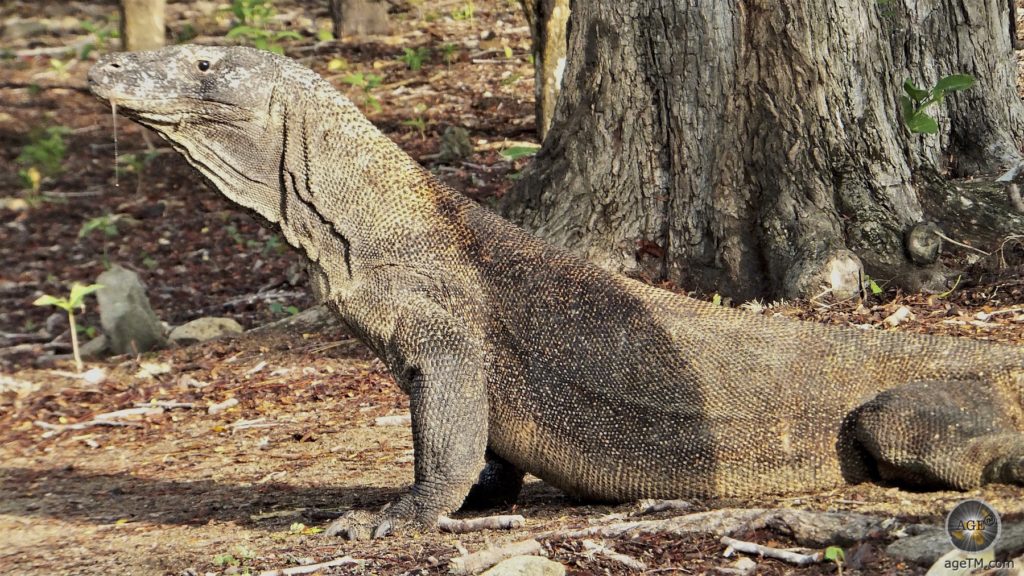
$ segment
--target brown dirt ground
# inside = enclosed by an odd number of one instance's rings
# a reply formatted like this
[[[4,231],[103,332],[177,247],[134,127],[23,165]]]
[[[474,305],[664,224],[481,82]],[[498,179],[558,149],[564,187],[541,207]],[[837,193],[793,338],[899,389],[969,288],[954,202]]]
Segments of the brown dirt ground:
[[[308,533],[292,525],[324,526],[316,510],[375,509],[398,496],[413,479],[409,428],[373,426],[376,416],[407,412],[407,402],[369,351],[342,332],[256,331],[241,338],[106,362],[107,379],[91,386],[68,374],[67,337],[31,338],[0,350],[0,536],[0,574],[163,574],[251,572],[348,555],[366,560],[364,568],[337,568],[333,573],[443,573],[460,545],[473,551],[547,531],[587,526],[634,507],[579,504],[538,481],[530,483],[515,511],[528,517],[527,528],[506,533],[402,535],[375,542],[352,543]],[[24,211],[0,211],[0,332],[3,336],[43,334],[50,313],[29,304],[41,293],[62,293],[71,280],[89,282],[112,260],[137,269],[147,283],[157,315],[174,325],[204,315],[232,316],[250,329],[287,314],[269,303],[305,308],[311,303],[292,253],[278,249],[274,236],[213,192],[176,154],[161,154],[141,174],[122,173],[115,188],[109,112],[81,89],[89,62],[77,63],[62,77],[46,55],[0,59],[0,197],[22,196],[15,160],[35,127],[58,124],[71,128],[63,173],[43,183],[45,201]],[[383,75],[383,86],[374,91],[382,110],[364,109],[379,126],[444,179],[485,203],[503,192],[524,162],[506,163],[492,149],[450,166],[431,159],[447,124],[468,126],[474,141],[532,140],[532,74],[525,23],[512,2],[477,1],[472,21],[449,17],[463,3],[441,0],[417,4],[394,14],[395,36],[327,44],[302,41],[288,47],[360,103],[364,96],[339,78],[352,71]],[[830,306],[794,302],[765,311],[836,324],[881,326],[884,318],[905,304],[916,316],[896,329],[1024,343],[1024,312],[991,313],[1024,306],[1024,285],[1020,269],[989,273],[971,272],[946,298],[893,294]],[[1024,520],[1024,491],[999,485],[971,492],[914,493],[875,485],[858,485],[823,493],[756,502],[699,502],[696,510],[726,505],[792,506],[820,510],[849,510],[896,517],[900,522],[939,523],[955,502],[973,496],[989,500],[1009,522]],[[729,564],[716,537],[656,535],[614,539],[609,544],[661,573],[701,574]],[[113,3],[68,2],[44,4],[50,32],[1,48],[16,52],[74,44],[85,37],[79,21],[104,21],[116,11]],[[193,403],[194,407],[131,420],[129,427],[95,427],[49,435],[37,423],[70,424],[153,400]],[[622,573],[623,566],[584,554],[578,539],[546,541],[551,556],[577,574]],[[191,2],[172,2],[169,7],[171,32],[181,33],[189,22],[210,38],[222,37],[229,26],[222,16],[196,13]],[[856,574],[924,573],[924,567],[903,565],[883,553],[884,542],[866,542],[868,560]],[[303,16],[325,17],[320,2],[277,2],[284,26],[300,27]],[[117,237],[78,236],[84,221],[106,214],[123,214]],[[829,564],[796,569],[778,561],[758,559],[760,574],[832,574]],[[141,152],[147,148],[140,128],[123,121],[119,128],[120,153]],[[434,55],[418,72],[395,60],[407,46],[432,46]],[[0,8],[0,21],[41,16],[34,4],[13,1]],[[166,363],[170,371],[149,378],[138,375],[142,362]],[[214,416],[205,406],[234,397],[239,405]],[[753,532],[749,539],[785,547],[785,537]],[[428,122],[424,136],[402,123],[419,116]],[[458,46],[453,63],[438,56],[445,42]],[[340,56],[349,63],[345,71],[327,71],[327,62]],[[228,554],[241,561],[238,569],[217,564],[217,557]],[[81,319],[87,328],[99,325],[92,311]]]

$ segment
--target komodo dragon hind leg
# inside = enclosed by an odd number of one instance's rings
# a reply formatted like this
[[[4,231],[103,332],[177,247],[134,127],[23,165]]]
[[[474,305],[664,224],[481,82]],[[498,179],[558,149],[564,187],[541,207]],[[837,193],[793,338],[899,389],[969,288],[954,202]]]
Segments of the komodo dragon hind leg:
[[[500,457],[488,449],[485,455],[486,464],[477,482],[471,489],[463,504],[461,509],[482,509],[507,506],[515,503],[523,485],[524,472]]]
[[[881,393],[855,410],[847,421],[847,436],[872,460],[877,474],[882,480],[908,486],[968,489],[990,482],[1024,484],[1024,433],[1022,429],[1022,407],[1018,400],[989,383],[974,381],[912,382]]]

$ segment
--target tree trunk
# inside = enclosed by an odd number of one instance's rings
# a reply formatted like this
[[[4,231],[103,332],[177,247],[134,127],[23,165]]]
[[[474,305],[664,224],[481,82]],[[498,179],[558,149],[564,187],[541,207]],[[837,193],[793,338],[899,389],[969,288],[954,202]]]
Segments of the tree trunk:
[[[534,58],[535,82],[535,113],[539,138],[542,142],[550,127],[562,81],[565,66],[567,43],[567,29],[570,13],[569,0],[520,0],[532,35],[532,54]]]
[[[551,130],[529,173],[505,199],[505,212],[542,236],[575,250],[605,267],[674,281],[687,288],[721,292],[737,298],[810,295],[855,281],[861,262],[869,275],[913,288],[936,287],[947,276],[940,264],[913,263],[903,240],[913,225],[936,215],[924,209],[938,174],[959,175],[1000,172],[1021,161],[1018,145],[1024,132],[1024,107],[1017,95],[1007,0],[925,0],[832,2],[828,0],[654,1],[593,0],[573,3],[569,39],[568,65]],[[924,88],[951,73],[973,74],[978,84],[928,109],[941,127],[937,135],[911,134],[901,121],[899,100],[905,78]],[[1020,219],[1000,224],[1012,229]]]
[[[121,36],[123,49],[132,51],[156,49],[165,46],[165,0],[121,0]]]
[[[389,33],[388,4],[381,0],[330,0],[330,9],[334,35],[337,40],[350,36],[380,35]]]

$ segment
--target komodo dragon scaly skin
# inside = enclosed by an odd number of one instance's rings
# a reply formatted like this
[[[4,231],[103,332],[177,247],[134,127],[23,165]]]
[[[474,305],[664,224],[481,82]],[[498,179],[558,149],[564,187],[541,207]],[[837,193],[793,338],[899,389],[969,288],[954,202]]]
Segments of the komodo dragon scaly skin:
[[[227,197],[273,224],[308,259],[315,291],[387,365],[411,400],[416,475],[412,490],[390,509],[353,528],[352,534],[383,534],[409,520],[428,526],[469,499],[484,503],[515,499],[525,470],[572,495],[592,499],[743,497],[817,490],[872,479],[925,487],[970,488],[986,482],[1024,483],[1024,348],[966,340],[841,329],[732,310],[657,289],[598,268],[527,233],[442,184],[369,123],[353,104],[313,72],[286,58],[248,48],[177,46],[157,51],[108,55],[88,74],[93,92],[160,134]]]

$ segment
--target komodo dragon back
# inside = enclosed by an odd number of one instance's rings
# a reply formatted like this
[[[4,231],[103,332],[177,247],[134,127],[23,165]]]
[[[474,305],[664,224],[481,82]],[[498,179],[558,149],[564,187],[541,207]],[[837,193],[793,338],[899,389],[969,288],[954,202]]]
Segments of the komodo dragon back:
[[[872,479],[922,487],[970,488],[986,482],[1024,483],[1024,349],[966,340],[860,331],[779,319],[719,307],[644,285],[598,268],[532,236],[439,182],[369,123],[349,101],[313,72],[286,58],[243,47],[174,46],[157,51],[107,55],[88,74],[92,90],[138,122],[156,130],[226,197],[279,229],[287,242],[307,258],[313,289],[384,362],[410,397],[416,476],[411,490],[387,511],[369,518],[345,518],[331,529],[353,536],[381,536],[411,521],[426,526],[463,505],[514,501],[527,471],[576,496],[618,501],[645,497],[682,498],[784,494]]]

